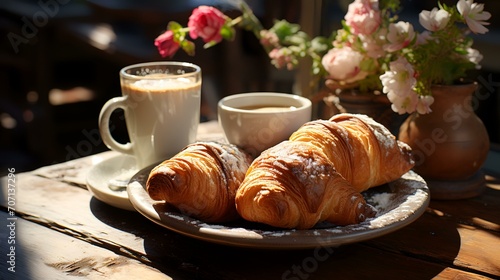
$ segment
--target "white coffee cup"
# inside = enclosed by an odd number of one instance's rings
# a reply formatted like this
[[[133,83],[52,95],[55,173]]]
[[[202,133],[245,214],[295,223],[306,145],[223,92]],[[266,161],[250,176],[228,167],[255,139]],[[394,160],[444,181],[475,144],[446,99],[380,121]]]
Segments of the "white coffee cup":
[[[296,95],[283,93],[265,92],[255,92],[230,95],[220,100],[218,104],[218,118],[228,142],[237,145],[249,153],[253,156],[257,156],[263,151],[289,138],[292,133],[305,123],[311,120],[312,104],[309,99]]]
[[[180,62],[151,62],[132,65],[121,69],[120,76],[122,96],[113,98],[106,102],[101,111],[99,118],[99,127],[102,139],[108,148],[126,154],[135,156],[138,168],[143,168],[149,165],[168,158],[174,155],[187,145],[195,141],[200,117],[201,87],[201,70],[199,66],[193,64]],[[109,122],[111,113],[119,108],[124,109],[125,119],[130,142],[125,144],[117,142],[111,134]]]

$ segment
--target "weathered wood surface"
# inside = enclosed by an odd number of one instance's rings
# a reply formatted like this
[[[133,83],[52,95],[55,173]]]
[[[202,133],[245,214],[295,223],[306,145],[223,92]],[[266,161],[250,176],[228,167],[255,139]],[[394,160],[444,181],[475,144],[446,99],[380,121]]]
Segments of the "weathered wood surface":
[[[402,279],[494,279],[500,277],[500,188],[497,181],[490,179],[488,188],[481,197],[458,201],[432,201],[426,213],[411,225],[395,232],[370,241],[333,248],[319,248],[307,250],[279,251],[236,248],[204,242],[180,235],[156,225],[137,213],[111,207],[93,198],[85,186],[85,174],[98,160],[117,155],[112,152],[101,154],[42,168],[28,173],[16,174],[15,208],[17,217],[18,251],[23,257],[17,267],[20,271],[16,279],[132,279],[122,275],[128,271],[139,271],[143,276],[135,279],[258,279]],[[7,225],[7,184],[5,176],[1,181],[0,204],[3,208],[0,218]],[[2,225],[0,246],[2,256],[6,257],[8,230]],[[7,272],[7,262],[1,262],[0,267],[0,279],[14,279]],[[88,274],[75,277],[75,272]]]
[[[53,230],[49,227],[37,224],[18,218],[16,222],[16,243],[12,245],[2,242],[0,246],[2,252],[9,252],[11,246],[15,246],[15,266],[13,271],[5,269],[0,270],[0,279],[83,279],[81,278],[91,279],[173,279],[160,271],[138,261],[127,257],[116,254],[107,249],[92,245],[87,242],[77,239],[72,236]],[[6,212],[0,212],[0,219],[5,220],[9,217]]]

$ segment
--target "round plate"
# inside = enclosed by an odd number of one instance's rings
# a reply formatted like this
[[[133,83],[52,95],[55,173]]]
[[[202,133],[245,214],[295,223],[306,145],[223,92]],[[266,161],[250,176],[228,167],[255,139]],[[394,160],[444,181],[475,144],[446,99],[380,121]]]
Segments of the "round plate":
[[[152,221],[166,228],[191,237],[211,242],[242,247],[273,249],[290,249],[313,248],[320,246],[337,246],[366,240],[381,236],[397,230],[411,223],[423,214],[430,201],[429,191],[425,182],[421,177],[412,171],[405,174],[399,179],[388,184],[371,189],[363,193],[367,202],[376,208],[378,212],[376,216],[359,224],[344,226],[337,226],[327,223],[318,224],[314,228],[306,230],[284,230],[242,220],[225,224],[211,224],[183,215],[168,208],[164,203],[151,200],[145,189],[145,183],[153,166],[140,171],[132,177],[128,186],[129,198],[136,210]]]
[[[134,157],[127,155],[119,155],[105,160],[92,167],[87,175],[87,188],[98,200],[115,207],[131,211],[135,211],[135,209],[130,202],[126,188],[128,182],[133,175],[137,173],[136,161]],[[125,187],[120,190],[112,190],[109,185],[116,181],[121,182]]]

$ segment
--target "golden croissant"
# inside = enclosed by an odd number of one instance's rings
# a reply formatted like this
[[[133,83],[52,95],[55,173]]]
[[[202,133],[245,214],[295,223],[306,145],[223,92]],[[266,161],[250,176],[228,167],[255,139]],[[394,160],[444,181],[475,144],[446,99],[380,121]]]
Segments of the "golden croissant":
[[[327,120],[319,120],[308,122],[301,127],[290,137],[291,141],[309,142],[321,149],[333,163],[338,172],[351,183],[354,188],[360,192],[372,187],[381,185],[397,179],[412,168],[414,164],[411,155],[411,148],[406,144],[397,140],[393,134],[385,127],[366,115],[356,114],[338,114]]]
[[[244,219],[251,221],[263,223],[276,227],[305,229],[313,227],[317,223],[325,220],[338,225],[345,225],[358,223],[375,214],[373,210],[365,201],[362,195],[353,188],[335,169],[332,163],[321,150],[308,142],[297,142],[285,141],[265,151],[252,163],[242,184],[236,195],[237,210]]]
[[[319,222],[326,221],[340,225],[355,224],[375,215],[374,210],[366,202],[360,192],[367,189],[397,179],[414,166],[410,156],[410,148],[406,145],[398,142],[386,128],[364,115],[339,114],[328,120],[318,120],[306,123],[293,134],[288,141],[283,142],[265,151],[253,161],[248,170],[245,179],[238,190],[235,201],[238,213],[246,220],[263,223],[276,227],[306,229],[312,227]]]
[[[179,210],[183,214],[208,222],[223,222],[236,219],[238,215],[236,211],[234,198],[237,190],[242,181],[251,162],[251,157],[234,145],[211,142],[198,142],[188,146],[176,155],[153,168],[149,175],[146,185],[147,192],[152,199],[163,201]]]

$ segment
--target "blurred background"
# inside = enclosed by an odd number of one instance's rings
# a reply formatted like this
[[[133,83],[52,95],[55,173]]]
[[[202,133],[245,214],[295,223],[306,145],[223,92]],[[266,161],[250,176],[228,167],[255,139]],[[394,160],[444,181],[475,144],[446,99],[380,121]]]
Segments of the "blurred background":
[[[165,59],[160,57],[153,43],[155,38],[164,31],[168,22],[175,21],[186,26],[191,10],[200,5],[214,5],[233,18],[239,14],[226,1],[189,0],[1,0],[0,5],[0,27],[2,36],[0,50],[0,176],[13,166],[18,172],[93,154],[107,150],[100,138],[97,122],[101,107],[110,98],[121,95],[118,72],[122,67],[135,63]],[[255,91],[301,92],[300,84],[305,84],[307,69],[288,71],[274,69],[259,43],[251,33],[238,30],[235,41],[225,42],[207,50],[203,50],[201,40],[197,40],[197,54],[192,58],[179,51],[171,60],[187,61],[200,65],[203,71],[202,108],[202,121],[216,120],[216,104],[219,99],[230,94]],[[500,102],[498,96],[500,85],[500,0],[483,0],[486,10],[493,14],[488,34],[476,37],[474,47],[484,54],[483,67],[478,74],[478,81],[481,87],[475,106],[478,115],[486,125],[491,141],[494,145],[500,142]],[[284,19],[301,24],[304,30],[311,35],[328,35],[339,27],[350,0],[247,0],[266,29],[271,27],[274,19]],[[434,8],[437,2],[428,0],[402,0],[404,11],[401,17],[416,24],[420,10]],[[122,112],[117,111],[112,118],[113,133],[122,143],[128,140]],[[443,1],[453,6],[457,1]]]

